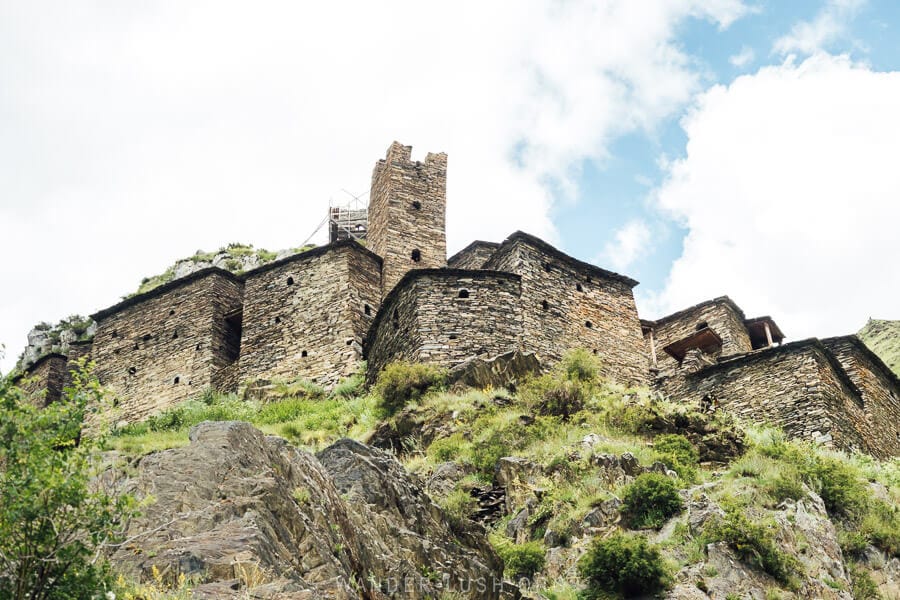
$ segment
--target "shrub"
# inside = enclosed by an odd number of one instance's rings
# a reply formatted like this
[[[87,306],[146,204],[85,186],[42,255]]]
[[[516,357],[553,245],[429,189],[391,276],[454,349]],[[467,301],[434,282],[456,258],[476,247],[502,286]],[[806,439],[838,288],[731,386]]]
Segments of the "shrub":
[[[678,473],[679,477],[690,482],[696,479],[696,469],[699,463],[699,453],[690,441],[685,436],[678,434],[663,434],[655,438],[653,448],[659,460]]]
[[[516,580],[525,579],[531,579],[533,575],[543,569],[545,562],[545,549],[540,541],[532,541],[521,544],[508,543],[499,545],[496,549],[504,563],[504,571],[506,575]]]
[[[452,527],[457,531],[462,529],[465,521],[471,518],[478,506],[477,500],[470,494],[468,490],[461,488],[457,488],[439,502],[446,515]]]
[[[351,398],[362,394],[365,381],[362,373],[358,373],[344,379],[333,388],[331,395],[335,397]]]
[[[600,379],[600,364],[597,358],[586,350],[576,349],[567,353],[551,372],[526,382],[519,394],[536,413],[546,416],[558,416],[566,419],[583,409],[586,402],[593,394]]]
[[[850,519],[859,519],[865,511],[868,497],[868,491],[853,468],[837,459],[817,457],[805,469],[805,474],[814,488],[822,498],[830,515]]]
[[[667,588],[671,578],[658,547],[649,544],[643,537],[623,534],[616,534],[609,538],[596,540],[588,551],[580,560],[578,566],[579,574],[587,580],[588,587],[586,591],[587,598],[598,598],[610,593],[632,597],[659,592]]]
[[[682,510],[683,504],[678,492],[678,488],[671,478],[657,473],[646,473],[637,477],[634,482],[625,488],[621,510],[626,522],[633,528],[659,528],[667,521]]]
[[[403,362],[396,362],[388,365],[380,374],[375,386],[375,392],[380,399],[379,407],[386,415],[391,416],[403,408],[410,402],[420,398],[430,391],[441,387],[446,381],[446,371],[432,365]]]
[[[780,582],[791,587],[794,583],[790,576],[800,567],[797,560],[780,549],[771,531],[765,525],[753,522],[738,508],[728,507],[725,517],[712,522],[704,534],[707,542],[724,541],[728,543],[743,561],[760,568]]]
[[[869,572],[859,565],[851,562],[848,567],[848,573],[851,583],[851,593],[853,600],[880,600],[882,597],[875,582],[872,578]]]
[[[563,358],[559,365],[559,369],[565,374],[566,379],[579,382],[594,384],[598,383],[600,379],[600,374],[601,364],[599,360],[596,356],[584,349],[575,349],[568,352]]]
[[[102,393],[98,383],[83,371],[75,371],[72,384],[60,400],[42,409],[36,408],[7,380],[0,378],[0,552],[0,598],[15,600],[30,598],[56,600],[93,597],[112,583],[108,567],[99,557],[110,548],[106,545],[118,541],[123,522],[135,511],[133,499],[126,495],[117,497],[92,480],[103,472],[100,436],[81,435],[86,411],[102,403]]]

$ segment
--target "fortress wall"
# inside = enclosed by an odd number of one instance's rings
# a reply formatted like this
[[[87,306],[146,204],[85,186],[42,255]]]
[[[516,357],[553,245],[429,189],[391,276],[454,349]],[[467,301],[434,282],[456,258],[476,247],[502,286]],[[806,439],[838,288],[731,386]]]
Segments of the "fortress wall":
[[[384,259],[382,274],[382,296],[386,296],[405,274],[412,269],[438,268],[447,266],[445,223],[446,196],[447,154],[428,153],[424,162],[411,160],[411,147],[394,142],[388,149],[385,159],[379,160],[374,168],[370,192],[368,240],[369,248]]]
[[[523,350],[537,352],[543,360],[556,361],[572,348],[587,348],[601,358],[604,375],[614,381],[630,385],[647,384],[647,355],[632,289],[637,282],[568,257],[551,246],[526,234],[517,233],[503,243],[484,267],[518,274],[522,277]]]
[[[18,378],[15,383],[21,389],[35,406],[43,407],[59,400],[66,382],[67,366],[67,359],[63,354],[51,353],[41,357],[29,368],[27,372]]]
[[[214,384],[214,375],[224,362],[220,354],[224,345],[220,323],[224,320],[226,312],[240,308],[242,283],[236,277],[220,269],[213,268],[198,272],[127,300],[92,316],[98,324],[91,354],[96,364],[95,373],[101,382],[113,392],[124,420],[136,421],[195,396]]]
[[[380,260],[353,240],[327,245],[248,272],[245,285],[239,378],[242,382],[257,378],[270,379],[307,379],[326,386],[334,385],[357,370],[362,353],[362,342],[367,321],[375,314],[380,293]],[[365,315],[365,305],[370,307],[370,316]]]
[[[520,278],[515,275],[490,271],[445,269],[414,271],[408,274],[385,301],[366,346],[368,365],[368,378],[371,382],[388,363],[398,360],[420,361],[451,367],[475,356],[489,357],[519,348],[522,333],[521,296]]]
[[[866,440],[865,450],[876,456],[900,456],[900,383],[895,375],[855,335],[821,340],[840,364],[844,371],[859,391],[862,398],[862,405],[853,403],[845,408],[846,418],[851,424]]]
[[[824,347],[816,340],[807,340],[772,349],[755,352],[708,367],[692,374],[683,371],[674,376],[659,378],[655,385],[676,400],[699,403],[704,397],[709,397],[720,408],[744,420],[755,422],[767,422],[780,427],[790,436],[815,441],[838,448],[866,448],[863,438],[847,416],[860,401],[851,383],[836,365]]]
[[[492,256],[499,246],[499,244],[490,242],[476,241],[471,244],[453,256],[448,261],[448,267],[456,269],[481,269]]]
[[[712,354],[712,358],[741,354],[752,351],[751,341],[744,322],[744,315],[729,301],[723,298],[717,298],[671,315],[657,321],[653,329],[659,372],[671,374],[679,369],[678,361],[663,350],[667,345],[691,335],[705,324],[722,338],[722,352]],[[649,340],[647,346],[649,353]]]

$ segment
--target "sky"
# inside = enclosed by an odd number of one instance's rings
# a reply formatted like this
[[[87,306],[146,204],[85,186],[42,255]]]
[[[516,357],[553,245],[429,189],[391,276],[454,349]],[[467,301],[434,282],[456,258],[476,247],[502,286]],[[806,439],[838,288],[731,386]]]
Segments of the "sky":
[[[330,202],[367,194],[373,165],[394,139],[413,146],[413,157],[448,152],[448,249],[451,254],[475,239],[499,241],[517,229],[536,234],[575,256],[640,280],[635,292],[641,316],[651,319],[725,293],[752,315],[772,315],[790,340],[858,331],[868,318],[900,319],[900,262],[896,257],[900,216],[900,46],[900,4],[890,0],[767,1],[763,0],[525,0],[437,3],[417,1],[300,3],[285,1],[0,1],[0,342],[7,347],[0,372],[9,371],[33,324],[106,308],[181,257],[238,241],[273,250],[328,240],[318,227]]]

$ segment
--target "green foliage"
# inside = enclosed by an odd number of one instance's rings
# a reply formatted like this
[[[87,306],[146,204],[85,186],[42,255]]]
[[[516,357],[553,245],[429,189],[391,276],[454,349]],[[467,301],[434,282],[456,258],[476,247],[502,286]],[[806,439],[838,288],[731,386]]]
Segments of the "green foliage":
[[[678,489],[673,479],[658,473],[645,473],[640,475],[629,485],[624,490],[621,511],[626,522],[633,528],[659,528],[672,517],[681,512],[683,508],[683,503],[678,493]]]
[[[868,571],[856,563],[850,562],[848,565],[848,573],[851,583],[851,594],[854,600],[881,600],[882,596],[879,592],[876,584]]]
[[[111,579],[107,565],[97,558],[107,544],[115,542],[123,521],[133,513],[134,503],[130,497],[111,495],[90,481],[102,468],[99,451],[102,438],[81,434],[86,411],[100,403],[102,396],[99,385],[83,371],[77,371],[71,388],[67,389],[62,399],[43,409],[37,409],[26,401],[21,391],[0,380],[0,487],[0,599],[89,599],[110,585]]]
[[[692,482],[696,480],[699,461],[699,453],[690,441],[685,436],[678,434],[661,434],[654,439],[653,446],[659,460],[678,474],[680,478],[688,482]]]
[[[783,584],[793,586],[792,574],[800,568],[797,559],[783,552],[776,541],[771,527],[751,520],[742,509],[730,505],[726,510],[726,516],[713,521],[703,533],[706,543],[722,541],[726,541],[743,561],[760,568]]]
[[[400,361],[389,364],[379,375],[374,389],[375,393],[380,399],[379,406],[387,416],[391,416],[413,401],[417,400],[429,392],[441,388],[446,380],[446,371],[433,365],[404,362]]]
[[[896,373],[900,376],[900,320],[893,321],[870,319],[861,331],[857,334],[865,343],[874,352]]]
[[[623,534],[616,534],[608,538],[595,540],[589,550],[580,560],[578,566],[579,573],[587,582],[586,597],[591,598],[599,598],[606,594],[618,594],[627,598],[657,593],[667,588],[671,580],[671,576],[658,548],[648,543],[646,539],[640,536]]]
[[[478,506],[477,500],[471,495],[467,489],[459,487],[448,494],[445,498],[441,499],[440,504],[446,515],[452,527],[458,530],[462,530],[464,522],[471,518]]]
[[[576,349],[567,353],[551,372],[530,380],[521,388],[520,395],[535,413],[547,416],[559,416],[566,420],[576,413],[582,410],[586,403],[593,395],[600,380],[600,362],[594,355],[584,349]]]
[[[364,391],[365,383],[365,376],[364,378],[365,367],[362,367],[359,373],[354,374],[338,383],[333,389],[331,393],[334,397],[350,398],[362,395]]]
[[[504,563],[504,573],[515,580],[530,579],[538,572],[543,569],[545,562],[545,550],[541,542],[537,541],[526,542],[522,544],[516,544],[505,540],[495,544],[495,548]]]

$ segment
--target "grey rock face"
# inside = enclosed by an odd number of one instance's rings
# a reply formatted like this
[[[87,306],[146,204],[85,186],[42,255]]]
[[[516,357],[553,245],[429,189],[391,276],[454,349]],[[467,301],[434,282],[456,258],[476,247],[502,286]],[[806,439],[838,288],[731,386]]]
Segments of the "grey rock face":
[[[480,533],[452,530],[442,512],[422,490],[421,484],[387,453],[344,439],[315,456],[294,448],[279,438],[267,437],[246,422],[206,422],[191,430],[191,445],[146,456],[136,466],[138,475],[122,480],[121,489],[155,500],[129,525],[127,543],[111,557],[118,567],[137,575],[148,573],[154,565],[162,571],[200,577],[201,581],[194,589],[196,597],[222,598],[253,597],[286,599],[317,598],[435,598],[447,591],[459,591],[464,598],[509,598],[515,591],[502,584],[502,565]]]

